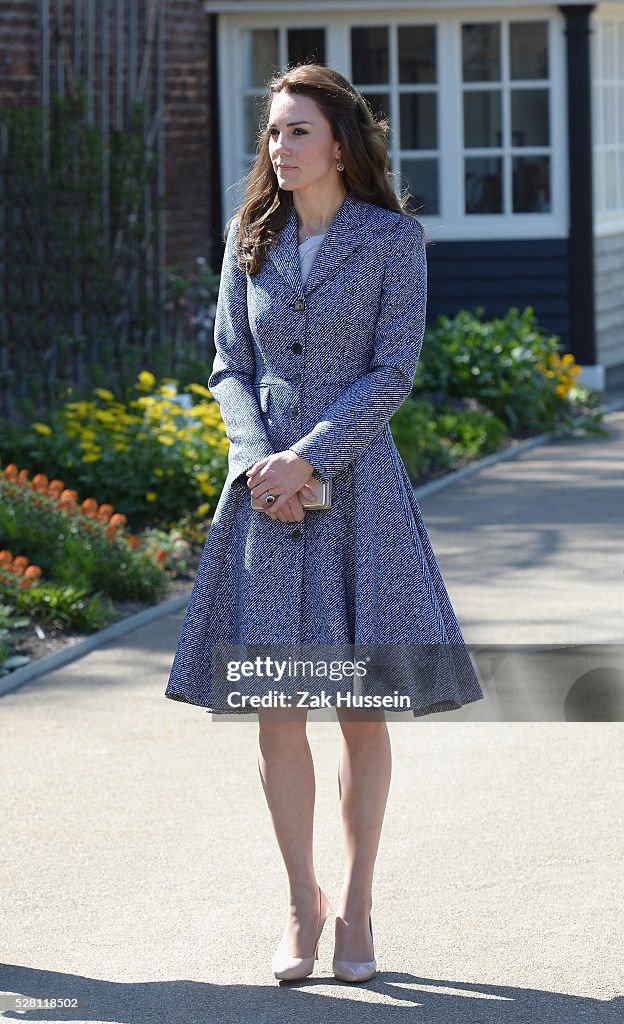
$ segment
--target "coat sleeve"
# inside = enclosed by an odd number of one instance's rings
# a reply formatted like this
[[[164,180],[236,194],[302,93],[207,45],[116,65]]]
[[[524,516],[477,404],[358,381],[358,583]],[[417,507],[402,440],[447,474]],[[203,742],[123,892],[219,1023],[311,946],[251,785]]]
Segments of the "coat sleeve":
[[[272,454],[274,450],[267,433],[254,387],[255,367],[254,346],[248,319],[246,275],[239,268],[236,259],[235,244],[239,221],[237,217],[231,224],[226,240],[214,326],[215,357],[207,386],[218,403],[230,443],[229,458],[229,473],[236,479],[254,463]]]
[[[311,431],[290,447],[307,460],[323,479],[329,479],[340,472],[361,455],[389,421],[411,392],[424,334],[425,325],[427,278],[424,233],[418,221],[407,216],[402,218],[391,238],[391,249],[387,262],[374,337],[374,354],[368,372],[349,385],[325,411],[322,418]]]

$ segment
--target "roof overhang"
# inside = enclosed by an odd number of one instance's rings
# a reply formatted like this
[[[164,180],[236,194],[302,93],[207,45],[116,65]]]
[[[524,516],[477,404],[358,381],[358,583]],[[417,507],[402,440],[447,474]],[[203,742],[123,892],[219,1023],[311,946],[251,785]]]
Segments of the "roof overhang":
[[[407,10],[416,12],[440,9],[485,8],[502,8],[506,7],[518,9],[536,7],[558,9],[558,4],[548,3],[543,0],[522,0],[518,3],[514,0],[404,0],[387,4],[387,10]],[[293,11],[293,0],[203,0],[203,8],[208,13],[240,13],[249,12],[288,13]],[[297,0],[295,7],[297,11],[319,11],[380,10],[379,0]],[[567,5],[587,6],[586,0],[567,0]],[[605,4],[596,3],[595,7],[604,7]],[[605,6],[621,6],[610,3]]]

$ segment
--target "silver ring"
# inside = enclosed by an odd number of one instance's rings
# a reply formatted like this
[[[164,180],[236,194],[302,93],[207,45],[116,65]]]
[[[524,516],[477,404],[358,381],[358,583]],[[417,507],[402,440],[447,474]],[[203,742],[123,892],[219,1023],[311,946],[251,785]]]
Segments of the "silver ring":
[[[266,504],[271,504],[277,499],[273,495],[267,492],[265,495],[265,500]]]

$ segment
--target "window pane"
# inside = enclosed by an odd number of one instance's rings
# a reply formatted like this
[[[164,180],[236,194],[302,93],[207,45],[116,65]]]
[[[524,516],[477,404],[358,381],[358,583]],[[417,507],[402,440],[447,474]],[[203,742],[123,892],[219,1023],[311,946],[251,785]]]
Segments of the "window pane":
[[[514,158],[512,162],[513,190],[513,213],[537,213],[550,212],[551,208],[550,171],[550,158],[545,156]]]
[[[511,79],[547,79],[549,74],[548,65],[548,55],[547,22],[522,22],[510,24],[510,31]]]
[[[421,160],[403,160],[401,164],[402,181],[413,195],[408,205],[412,211],[424,215],[435,216],[439,214],[438,160],[434,159],[425,159]]]
[[[245,153],[255,153],[260,125],[259,124],[262,111],[264,107],[265,97],[261,95],[243,97],[243,119],[244,145]]]
[[[243,38],[244,59],[243,60],[244,88],[264,88],[266,82],[278,68],[278,30],[254,30],[245,32]]]
[[[404,94],[400,96],[400,113],[401,149],[437,149],[437,130],[436,95],[431,93],[419,93],[417,94]]]
[[[482,157],[466,159],[465,164],[465,208],[467,214],[487,214],[502,213],[503,206],[502,159]]]
[[[616,151],[606,151],[604,155],[605,189],[605,207],[609,210],[613,210],[618,208],[618,155]]]
[[[500,54],[500,26],[495,23],[481,24],[463,24],[462,31],[463,76],[464,81],[498,81],[501,77]]]
[[[366,100],[372,109],[374,114],[388,119],[390,115],[390,98],[388,94],[384,93],[370,93],[362,91],[362,95]]]
[[[352,82],[360,84],[387,84],[389,80],[388,43],[388,29],[386,26],[366,27],[359,28],[351,27]]]
[[[517,146],[549,146],[549,127],[548,90],[511,90],[512,145]]]
[[[288,42],[288,63],[311,62],[325,64],[325,29],[303,29],[289,29],[287,34]]]
[[[464,93],[464,144],[466,148],[487,147],[500,147],[502,143],[502,113],[501,94],[499,90],[489,91],[472,91]]]
[[[399,55],[399,83],[432,83],[436,81],[436,26],[399,26],[398,31]]]

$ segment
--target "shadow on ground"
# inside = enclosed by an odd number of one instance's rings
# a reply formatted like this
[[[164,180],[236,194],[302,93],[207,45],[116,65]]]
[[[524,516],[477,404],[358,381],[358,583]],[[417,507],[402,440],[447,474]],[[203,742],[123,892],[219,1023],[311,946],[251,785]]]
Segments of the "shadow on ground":
[[[268,981],[265,986],[238,984],[224,985],[178,980],[137,983],[119,983],[10,965],[1,966],[2,994],[0,998],[1,1019],[10,1020],[137,1024],[188,1024],[232,1024],[290,1019],[300,1022],[337,1021],[348,1017],[350,1024],[368,1024],[372,1021],[396,1021],[403,1010],[406,1020],[452,1024],[620,1024],[624,1018],[624,996],[605,1001],[553,992],[421,977],[403,972],[381,971],[373,981],[355,987],[321,975],[289,984]],[[18,1010],[16,996],[36,1002],[55,997],[74,1001],[74,1006],[62,1009],[36,1005]]]

